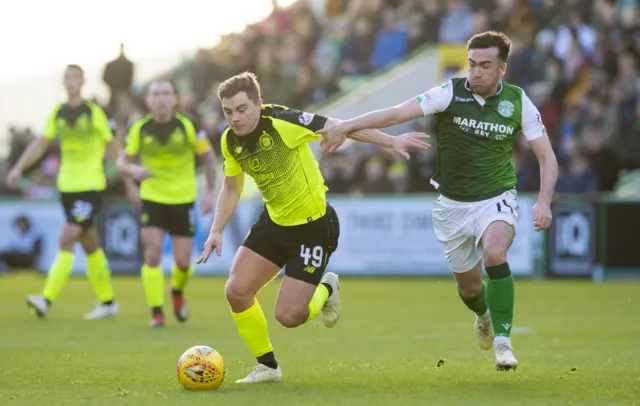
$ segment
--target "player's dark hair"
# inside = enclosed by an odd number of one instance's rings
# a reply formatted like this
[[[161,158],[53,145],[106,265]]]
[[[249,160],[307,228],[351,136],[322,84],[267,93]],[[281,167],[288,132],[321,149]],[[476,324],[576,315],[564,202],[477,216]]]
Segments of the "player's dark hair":
[[[507,35],[501,32],[491,31],[488,31],[474,35],[468,42],[467,45],[468,50],[477,49],[482,49],[497,48],[500,55],[498,55],[502,62],[506,62],[509,56],[512,42]]]
[[[66,69],[73,69],[77,70],[82,74],[80,75],[84,76],[84,71],[82,67],[80,65],[76,64],[68,64],[66,67]]]
[[[220,99],[233,97],[240,92],[245,92],[249,98],[255,103],[258,103],[260,96],[260,87],[257,76],[251,72],[244,72],[234,76],[224,81],[218,88],[218,96]]]

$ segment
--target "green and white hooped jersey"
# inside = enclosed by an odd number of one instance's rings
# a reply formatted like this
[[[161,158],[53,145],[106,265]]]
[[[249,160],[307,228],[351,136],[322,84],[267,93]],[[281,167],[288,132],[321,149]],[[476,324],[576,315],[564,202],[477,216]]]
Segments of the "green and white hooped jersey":
[[[437,163],[436,172],[431,182],[442,195],[453,200],[467,202],[489,199],[515,187],[517,181],[511,158],[517,133],[521,131],[528,141],[534,140],[544,135],[546,131],[539,112],[521,88],[502,81],[498,94],[486,100],[470,91],[465,78],[454,78],[441,86],[433,88],[416,97],[425,115],[435,115],[436,119]]]

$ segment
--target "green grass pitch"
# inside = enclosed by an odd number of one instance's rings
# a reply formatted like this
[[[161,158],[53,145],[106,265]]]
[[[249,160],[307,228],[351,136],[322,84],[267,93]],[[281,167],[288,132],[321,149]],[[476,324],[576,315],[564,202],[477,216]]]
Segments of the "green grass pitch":
[[[88,281],[73,277],[46,321],[38,321],[26,310],[24,296],[41,291],[43,279],[32,275],[0,277],[0,405],[150,405],[154,406],[192,404],[225,405],[463,405],[537,404],[542,405],[589,405],[640,404],[640,283],[614,283],[517,281],[514,348],[521,365],[516,372],[496,372],[492,352],[478,349],[473,331],[473,316],[459,300],[452,279],[343,279],[341,286],[344,307],[341,321],[334,329],[325,329],[318,321],[290,331],[278,325],[271,314],[278,284],[274,282],[259,295],[270,325],[271,338],[285,375],[285,383],[253,386],[237,386],[234,381],[246,375],[255,362],[236,331],[223,295],[224,278],[194,278],[187,292],[192,317],[186,325],[177,325],[167,307],[168,323],[164,329],[151,330],[139,279],[124,277],[114,279],[122,314],[110,320],[84,321],[80,316],[94,305]],[[229,373],[220,391],[187,392],[178,385],[175,366],[182,351],[197,343],[212,346],[224,356]]]

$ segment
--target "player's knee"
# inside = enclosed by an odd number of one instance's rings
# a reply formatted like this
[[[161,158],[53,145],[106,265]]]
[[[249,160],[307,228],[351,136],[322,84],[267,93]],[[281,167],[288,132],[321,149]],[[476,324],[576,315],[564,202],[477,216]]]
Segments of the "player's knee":
[[[244,288],[240,285],[233,282],[229,280],[225,286],[225,296],[229,304],[234,312],[240,312],[246,310],[253,303],[254,296],[250,290]]]
[[[275,313],[275,317],[278,322],[284,327],[289,328],[294,328],[304,324],[308,316],[308,308],[301,309],[294,308],[290,308],[286,309],[281,307],[276,307]]]
[[[175,264],[178,269],[185,272],[188,271],[191,264],[190,262],[190,258],[176,258],[176,260]]]
[[[80,241],[82,247],[86,254],[92,254],[96,252],[100,247],[99,246],[99,240],[94,239],[94,238],[87,237],[85,238],[81,238]]]
[[[72,251],[77,240],[77,235],[71,230],[66,228],[59,234],[59,246],[61,250],[68,251]]]
[[[145,250],[145,264],[150,267],[156,267],[160,266],[161,258],[161,251],[160,247],[146,247]]]
[[[461,296],[466,300],[472,300],[480,296],[482,292],[482,280],[478,283],[472,283],[458,284],[458,289]]]
[[[490,246],[486,247],[483,247],[483,258],[485,266],[486,267],[494,266],[502,264],[506,262],[507,258],[507,249],[503,247],[497,246]]]

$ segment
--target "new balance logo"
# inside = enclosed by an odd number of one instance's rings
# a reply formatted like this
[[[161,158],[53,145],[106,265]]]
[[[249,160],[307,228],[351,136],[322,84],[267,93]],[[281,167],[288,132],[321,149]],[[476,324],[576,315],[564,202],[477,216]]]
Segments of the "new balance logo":
[[[455,101],[460,102],[473,102],[474,99],[472,98],[464,98],[456,96],[455,99]]]
[[[305,266],[303,270],[308,273],[311,274],[313,274],[316,270],[316,268],[310,265],[306,266]]]
[[[503,324],[502,323],[502,327],[506,329],[507,330],[509,330],[511,326],[511,324],[507,323]]]

